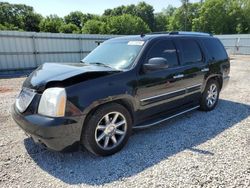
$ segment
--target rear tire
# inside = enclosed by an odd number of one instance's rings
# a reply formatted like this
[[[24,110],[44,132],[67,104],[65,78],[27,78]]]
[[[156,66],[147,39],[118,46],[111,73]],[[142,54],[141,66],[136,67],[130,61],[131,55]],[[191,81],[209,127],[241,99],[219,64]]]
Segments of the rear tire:
[[[213,110],[216,106],[218,102],[219,97],[220,89],[218,81],[214,79],[210,79],[207,83],[205,88],[202,94],[200,105],[200,109],[204,111],[209,111]]]
[[[132,120],[130,114],[127,109],[123,106],[119,104],[115,103],[109,103],[111,104],[104,105],[100,107],[91,115],[87,118],[82,134],[82,139],[81,143],[87,150],[96,155],[104,156],[111,155],[119,151],[124,147],[127,142],[132,131]]]

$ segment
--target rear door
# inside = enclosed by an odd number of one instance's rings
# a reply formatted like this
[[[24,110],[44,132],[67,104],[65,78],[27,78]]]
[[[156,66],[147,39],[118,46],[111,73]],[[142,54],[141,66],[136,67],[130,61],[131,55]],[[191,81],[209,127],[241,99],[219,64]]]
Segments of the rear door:
[[[185,96],[187,96],[187,101],[197,101],[198,103],[198,97],[200,97],[202,86],[204,81],[205,75],[209,70],[208,65],[206,62],[205,55],[202,50],[202,48],[198,40],[199,39],[188,37],[184,37],[182,38],[177,38],[174,40],[177,47],[178,52],[180,61],[180,72],[179,78],[182,79],[182,85],[186,87],[186,92]],[[193,97],[189,97],[189,95],[193,95]]]

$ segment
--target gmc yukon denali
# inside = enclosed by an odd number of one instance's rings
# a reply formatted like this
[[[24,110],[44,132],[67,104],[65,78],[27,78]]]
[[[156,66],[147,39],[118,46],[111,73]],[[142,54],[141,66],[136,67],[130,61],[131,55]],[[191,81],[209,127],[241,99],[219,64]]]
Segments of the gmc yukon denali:
[[[155,33],[143,35],[113,38],[104,42],[78,63],[45,63],[36,69],[24,82],[20,93],[12,107],[12,115],[17,124],[36,142],[50,149],[58,151],[65,151],[73,146],[82,146],[95,155],[107,156],[118,152],[126,144],[133,128],[144,128],[156,125],[169,119],[196,109],[207,111],[213,110],[217,105],[220,92],[227,84],[229,79],[230,64],[228,56],[221,42],[210,34],[190,32],[171,32],[169,33]]]

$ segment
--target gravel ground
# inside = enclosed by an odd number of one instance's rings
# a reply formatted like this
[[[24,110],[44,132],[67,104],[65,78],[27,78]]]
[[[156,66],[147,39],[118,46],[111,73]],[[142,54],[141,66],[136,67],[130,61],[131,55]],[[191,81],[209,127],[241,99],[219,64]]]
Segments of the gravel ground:
[[[10,107],[21,86],[24,78],[12,79],[0,79],[0,187],[60,187],[77,186],[88,187],[93,186],[116,187],[227,187],[250,187],[250,63],[250,57],[234,57],[231,64],[231,77],[230,84],[221,94],[219,103],[216,109],[211,112],[194,111],[181,117],[176,118],[156,127],[135,132],[127,145],[121,152],[109,157],[95,157],[84,151],[64,154],[48,151],[34,144],[12,120],[10,114]]]

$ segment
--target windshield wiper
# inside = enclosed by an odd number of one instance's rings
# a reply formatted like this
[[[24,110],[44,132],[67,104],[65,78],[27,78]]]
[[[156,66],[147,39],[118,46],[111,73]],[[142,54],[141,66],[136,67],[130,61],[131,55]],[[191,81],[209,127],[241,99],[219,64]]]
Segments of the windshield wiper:
[[[104,63],[98,62],[91,62],[87,64],[92,64],[99,65],[107,67],[114,69],[114,68]]]

